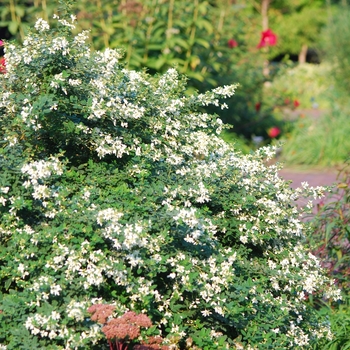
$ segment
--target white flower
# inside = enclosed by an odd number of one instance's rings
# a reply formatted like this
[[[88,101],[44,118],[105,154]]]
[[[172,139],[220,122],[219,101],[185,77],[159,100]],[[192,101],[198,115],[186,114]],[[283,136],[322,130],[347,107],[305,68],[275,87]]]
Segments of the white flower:
[[[54,295],[58,295],[56,296],[60,295],[60,292],[62,289],[60,285],[52,285],[50,288],[50,294]]]
[[[9,190],[9,187],[2,187],[1,189],[0,187],[0,191],[5,194],[7,194]]]
[[[76,320],[77,321],[83,321],[84,319],[84,312],[87,306],[87,302],[78,302],[74,300],[71,300],[69,304],[67,306],[67,310],[66,310],[68,317]]]
[[[58,320],[62,317],[61,316],[58,312],[54,311],[52,311],[51,315],[51,319],[56,320]]]
[[[212,312],[208,310],[205,310],[201,311],[201,312],[204,317],[205,317],[209,316],[211,313]]]
[[[36,30],[38,30],[40,32],[46,31],[50,29],[50,27],[47,21],[46,21],[41,18],[39,18],[35,24],[34,26]]]
[[[88,200],[91,194],[87,189],[83,194],[82,198],[86,201]]]
[[[26,276],[30,275],[29,274],[29,272],[25,270],[28,268],[23,264],[21,262],[18,267],[18,270],[22,275],[23,280],[25,277]]]
[[[69,85],[74,86],[78,86],[82,84],[80,83],[82,83],[80,79],[68,79],[68,81]]]
[[[240,241],[244,244],[246,244],[248,242],[248,238],[245,234],[245,236],[240,236]]]
[[[57,37],[52,40],[52,44],[50,48],[49,47],[49,52],[53,54],[54,53],[57,51],[62,51],[63,56],[64,55],[67,55],[69,52],[69,44],[68,40],[64,37]]]
[[[6,204],[7,199],[1,196],[0,197],[0,205],[1,203],[4,207]]]

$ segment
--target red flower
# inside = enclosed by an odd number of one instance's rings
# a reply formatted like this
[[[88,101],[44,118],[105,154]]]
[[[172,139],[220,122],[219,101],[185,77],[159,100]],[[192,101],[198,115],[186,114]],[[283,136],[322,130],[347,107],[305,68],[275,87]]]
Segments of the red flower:
[[[293,104],[296,109],[300,104],[301,103],[297,100],[294,100]]]
[[[1,39],[0,41],[0,46],[3,46],[4,44],[4,43]]]
[[[255,105],[255,109],[258,113],[260,111],[261,107],[261,102],[257,102]]]
[[[1,57],[0,60],[0,73],[6,73],[6,62],[4,57]]]
[[[270,138],[274,138],[278,136],[281,132],[281,130],[277,127],[271,127],[267,132],[267,133]]]
[[[237,47],[238,45],[237,41],[233,40],[235,39],[231,39],[229,41],[228,39],[228,44],[229,48],[232,48],[230,49]]]
[[[269,28],[261,33],[261,39],[257,47],[257,48],[261,48],[267,46],[275,46],[277,43],[277,35],[274,33]]]

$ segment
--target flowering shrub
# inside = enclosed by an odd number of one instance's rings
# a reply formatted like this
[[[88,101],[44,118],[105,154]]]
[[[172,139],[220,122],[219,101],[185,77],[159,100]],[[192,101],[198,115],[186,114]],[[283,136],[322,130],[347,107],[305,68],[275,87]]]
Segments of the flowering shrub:
[[[254,154],[244,156],[218,137],[223,124],[216,116],[203,113],[200,108],[210,104],[226,108],[221,99],[233,96],[236,85],[220,87],[202,94],[185,95],[185,80],[173,68],[163,75],[152,77],[145,73],[127,70],[120,64],[121,52],[107,49],[103,52],[91,52],[85,42],[88,35],[84,32],[73,36],[74,16],[56,15],[57,26],[53,29],[41,18],[21,46],[5,43],[6,73],[1,75],[0,112],[1,147],[0,152],[0,250],[0,345],[8,349],[100,349],[106,341],[100,327],[86,310],[96,304],[112,305],[115,320],[130,311],[149,316],[153,326],[137,335],[141,349],[148,336],[162,337],[166,346],[181,349],[187,347],[206,349],[247,348],[302,348],[330,334],[328,327],[306,300],[308,293],[338,299],[339,292],[324,274],[317,259],[302,246],[304,228],[297,209],[289,204],[302,194],[320,196],[322,188],[307,188],[294,191],[278,176],[278,166],[266,166],[265,161],[275,153],[269,148],[261,148]]]

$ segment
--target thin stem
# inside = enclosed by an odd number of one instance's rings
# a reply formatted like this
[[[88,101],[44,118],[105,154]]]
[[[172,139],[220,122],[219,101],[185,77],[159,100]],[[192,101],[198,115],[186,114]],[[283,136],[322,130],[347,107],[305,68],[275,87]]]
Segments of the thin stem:
[[[133,47],[132,44],[132,42],[130,41],[128,46],[127,49],[126,57],[125,58],[126,66],[129,67],[129,63]]]
[[[14,0],[10,0],[10,6],[11,20],[12,22],[16,22],[17,21],[15,9],[15,4]]]
[[[217,30],[218,33],[221,33],[223,27],[225,15],[225,11],[226,12],[224,8],[222,10],[221,8],[219,19]]]
[[[48,20],[47,7],[47,5],[46,0],[42,0],[42,6],[43,14],[43,18],[46,20]]]
[[[110,350],[114,350],[114,348],[113,344],[109,339],[108,342]]]
[[[270,1],[271,0],[262,0],[261,8],[262,22],[262,27],[263,31],[265,31],[269,28],[268,13],[268,9]],[[269,64],[268,60],[264,60],[263,67],[263,74],[266,78],[268,76],[270,72],[269,69]],[[267,52],[267,47],[266,50]]]
[[[20,17],[16,15],[16,5],[15,0],[10,0],[10,5],[11,21],[13,22],[17,22],[18,24],[18,28],[20,35],[21,39],[24,40],[24,34],[23,29],[21,25],[21,19]]]
[[[174,0],[170,0],[168,14],[168,23],[166,35],[167,40],[171,38],[172,32],[171,30],[173,26],[173,16]]]
[[[148,58],[148,54],[149,52],[148,47],[152,31],[153,27],[154,20],[152,20],[149,25],[146,32],[146,36],[144,52],[143,59],[144,63],[146,63]],[[157,4],[158,0],[154,0],[154,2],[152,2],[152,9],[155,9],[153,13],[154,18],[156,17],[156,13],[158,9]],[[152,18],[152,17],[150,14],[150,18]]]
[[[116,343],[116,350],[127,350],[127,346],[128,347],[126,343],[122,343],[124,342],[122,341],[117,340]]]
[[[262,0],[261,8],[262,22],[262,27],[263,31],[267,30],[269,26],[268,13],[268,9],[270,1],[271,0]]]
[[[100,23],[103,33],[103,38],[104,46],[107,47],[109,46],[109,36],[107,32],[106,34],[106,23],[104,19],[103,7],[101,1],[102,0],[97,0],[97,5],[101,10],[101,16]]]
[[[193,22],[190,35],[190,41],[189,39],[190,46],[186,54],[186,60],[185,64],[183,68],[183,72],[185,73],[187,71],[189,63],[189,60],[192,54],[192,48],[193,48],[196,31],[196,24],[198,16],[198,7],[199,5],[198,0],[194,0],[194,5]]]

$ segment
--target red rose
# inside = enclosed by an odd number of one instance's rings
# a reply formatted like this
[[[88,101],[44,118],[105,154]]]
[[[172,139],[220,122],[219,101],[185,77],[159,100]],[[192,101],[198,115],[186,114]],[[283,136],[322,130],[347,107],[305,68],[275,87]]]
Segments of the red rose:
[[[259,112],[261,108],[261,102],[257,102],[255,105],[255,108],[257,112]]]
[[[267,46],[275,46],[277,43],[277,35],[270,30],[271,29],[266,29],[268,30],[262,32],[261,35],[261,39],[257,47],[257,48],[261,48]]]
[[[300,104],[301,103],[297,100],[294,100],[293,104],[296,109]]]
[[[276,138],[281,132],[281,130],[277,127],[271,127],[267,132],[268,136],[271,138]]]
[[[237,47],[238,45],[237,41],[233,40],[235,39],[232,39],[228,40],[228,47],[232,49],[233,48]]]

